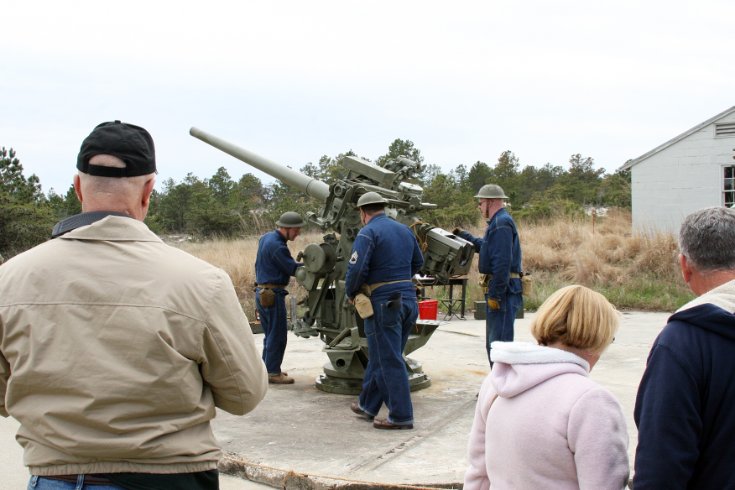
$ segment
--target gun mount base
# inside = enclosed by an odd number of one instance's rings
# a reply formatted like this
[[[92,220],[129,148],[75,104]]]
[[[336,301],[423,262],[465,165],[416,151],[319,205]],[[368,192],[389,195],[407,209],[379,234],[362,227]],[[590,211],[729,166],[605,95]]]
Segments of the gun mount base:
[[[358,336],[355,328],[350,342],[332,347],[325,347],[324,351],[330,360],[323,366],[324,373],[316,379],[315,384],[319,390],[330,393],[355,395],[360,393],[365,370],[368,361],[367,340]],[[432,320],[417,320],[414,332],[409,337],[404,352],[404,360],[408,374],[410,390],[415,392],[431,385],[431,379],[424,373],[420,363],[406,356],[424,345],[439,326],[439,322]]]
[[[362,379],[336,377],[325,373],[318,376],[315,383],[316,388],[323,392],[348,395],[360,395],[362,384]],[[409,381],[410,391],[416,391],[427,388],[431,385],[431,378],[423,372],[409,373]]]

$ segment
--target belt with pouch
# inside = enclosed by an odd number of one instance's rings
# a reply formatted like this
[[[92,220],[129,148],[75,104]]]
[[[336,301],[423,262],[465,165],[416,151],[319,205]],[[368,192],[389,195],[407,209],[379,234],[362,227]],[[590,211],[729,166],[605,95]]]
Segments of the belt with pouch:
[[[480,278],[479,285],[484,288],[488,287],[490,281],[492,280],[493,276],[492,274],[481,274]],[[516,278],[520,279],[524,276],[524,272],[509,272],[509,278],[511,279]]]
[[[353,303],[360,318],[365,319],[372,317],[374,313],[370,299],[371,294],[377,289],[385,285],[407,282],[412,283],[412,280],[396,280],[394,281],[381,282],[370,284],[363,284],[360,288],[360,292],[355,295]]]
[[[414,284],[411,279],[405,279],[403,280],[397,280],[384,282],[380,282],[368,285],[363,285],[363,291],[361,291],[369,296],[376,290],[381,287],[385,285],[401,283],[406,282]],[[367,289],[367,292],[364,290]]]

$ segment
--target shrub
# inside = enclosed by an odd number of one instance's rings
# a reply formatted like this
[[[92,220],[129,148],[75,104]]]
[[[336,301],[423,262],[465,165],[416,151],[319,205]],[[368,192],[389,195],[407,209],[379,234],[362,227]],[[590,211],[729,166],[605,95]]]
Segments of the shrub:
[[[610,301],[620,309],[635,309],[665,311],[673,311],[692,298],[692,294],[681,280],[676,261],[676,242],[672,236],[664,234],[651,237],[631,233],[631,216],[628,210],[612,210],[604,217],[564,217],[537,223],[519,222],[524,268],[532,273],[533,293],[523,301],[527,310],[534,310],[554,291],[563,286],[576,283],[588,286],[606,295]],[[249,319],[255,319],[253,285],[255,281],[254,265],[257,248],[257,236],[238,240],[219,240],[179,245],[184,249],[226,270],[232,278]],[[484,301],[475,259],[468,275],[466,304],[468,311],[475,301]],[[294,257],[309,243],[321,243],[320,233],[303,234],[289,246]],[[446,300],[447,287],[433,286],[426,289],[427,296]],[[292,280],[289,291],[300,299],[307,294]],[[468,228],[475,236],[484,233],[484,225]]]

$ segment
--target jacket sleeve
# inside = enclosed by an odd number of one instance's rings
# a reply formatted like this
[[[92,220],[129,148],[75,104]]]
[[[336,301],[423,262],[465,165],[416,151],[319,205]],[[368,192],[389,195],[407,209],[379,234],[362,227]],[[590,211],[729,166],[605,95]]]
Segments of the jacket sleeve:
[[[204,334],[204,358],[201,364],[202,377],[211,389],[216,406],[232,414],[241,415],[252,411],[266,394],[268,381],[266,369],[255,343],[249,322],[241,307],[230,278],[224,271],[220,271],[220,286],[211,301],[211,305],[208,309],[207,327]]]
[[[692,372],[667,346],[656,343],[653,347],[637,394],[634,417],[638,430],[638,443],[635,460],[634,485],[636,489],[687,488],[699,456],[698,448],[703,424],[700,416],[701,410],[698,384]]]
[[[579,489],[620,490],[626,487],[629,478],[628,439],[626,423],[620,405],[611,393],[600,386],[585,392],[577,401],[570,412],[568,424],[568,442],[576,464]]]
[[[482,264],[490,264],[489,270],[481,270],[480,273],[488,273],[494,275],[488,285],[488,295],[492,298],[503,298],[506,293],[509,280],[513,247],[513,228],[505,223],[499,223],[492,231],[492,236],[487,236],[485,241],[486,257],[481,256],[479,260],[485,259]]]
[[[479,253],[483,242],[483,239],[474,236],[466,231],[462,230],[458,235],[462,238],[472,243],[474,247],[476,252]]]
[[[358,234],[355,240],[348,264],[348,268],[345,280],[345,290],[348,298],[353,298],[359,292],[360,288],[366,281],[369,271],[369,267],[374,247],[374,243],[371,236],[367,234],[364,227]]]
[[[284,243],[278,245],[278,248],[273,253],[272,258],[278,269],[287,276],[294,276],[297,268],[303,265],[303,264],[297,262],[293,259],[288,246]]]
[[[469,464],[464,476],[464,490],[488,490],[490,486],[489,478],[487,473],[486,444],[486,434],[487,418],[490,407],[496,396],[494,389],[490,381],[490,376],[488,375],[483,383],[479,393],[472,427],[469,436],[467,456]]]

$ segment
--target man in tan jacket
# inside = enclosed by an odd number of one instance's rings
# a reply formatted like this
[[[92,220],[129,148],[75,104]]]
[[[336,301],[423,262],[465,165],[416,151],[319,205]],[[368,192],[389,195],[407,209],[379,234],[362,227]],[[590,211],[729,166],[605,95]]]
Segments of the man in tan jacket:
[[[55,225],[53,239],[11,259],[0,268],[0,414],[15,417],[21,424],[16,438],[23,447],[25,464],[30,468],[32,488],[75,488],[95,484],[112,489],[171,488],[203,489],[218,488],[217,463],[221,455],[210,426],[216,406],[235,415],[252,411],[267,393],[267,375],[246,319],[227,273],[164,243],[142,223],[148,211],[156,170],[153,140],[144,128],[116,121],[98,125],[81,145],[73,186],[84,211]]]

